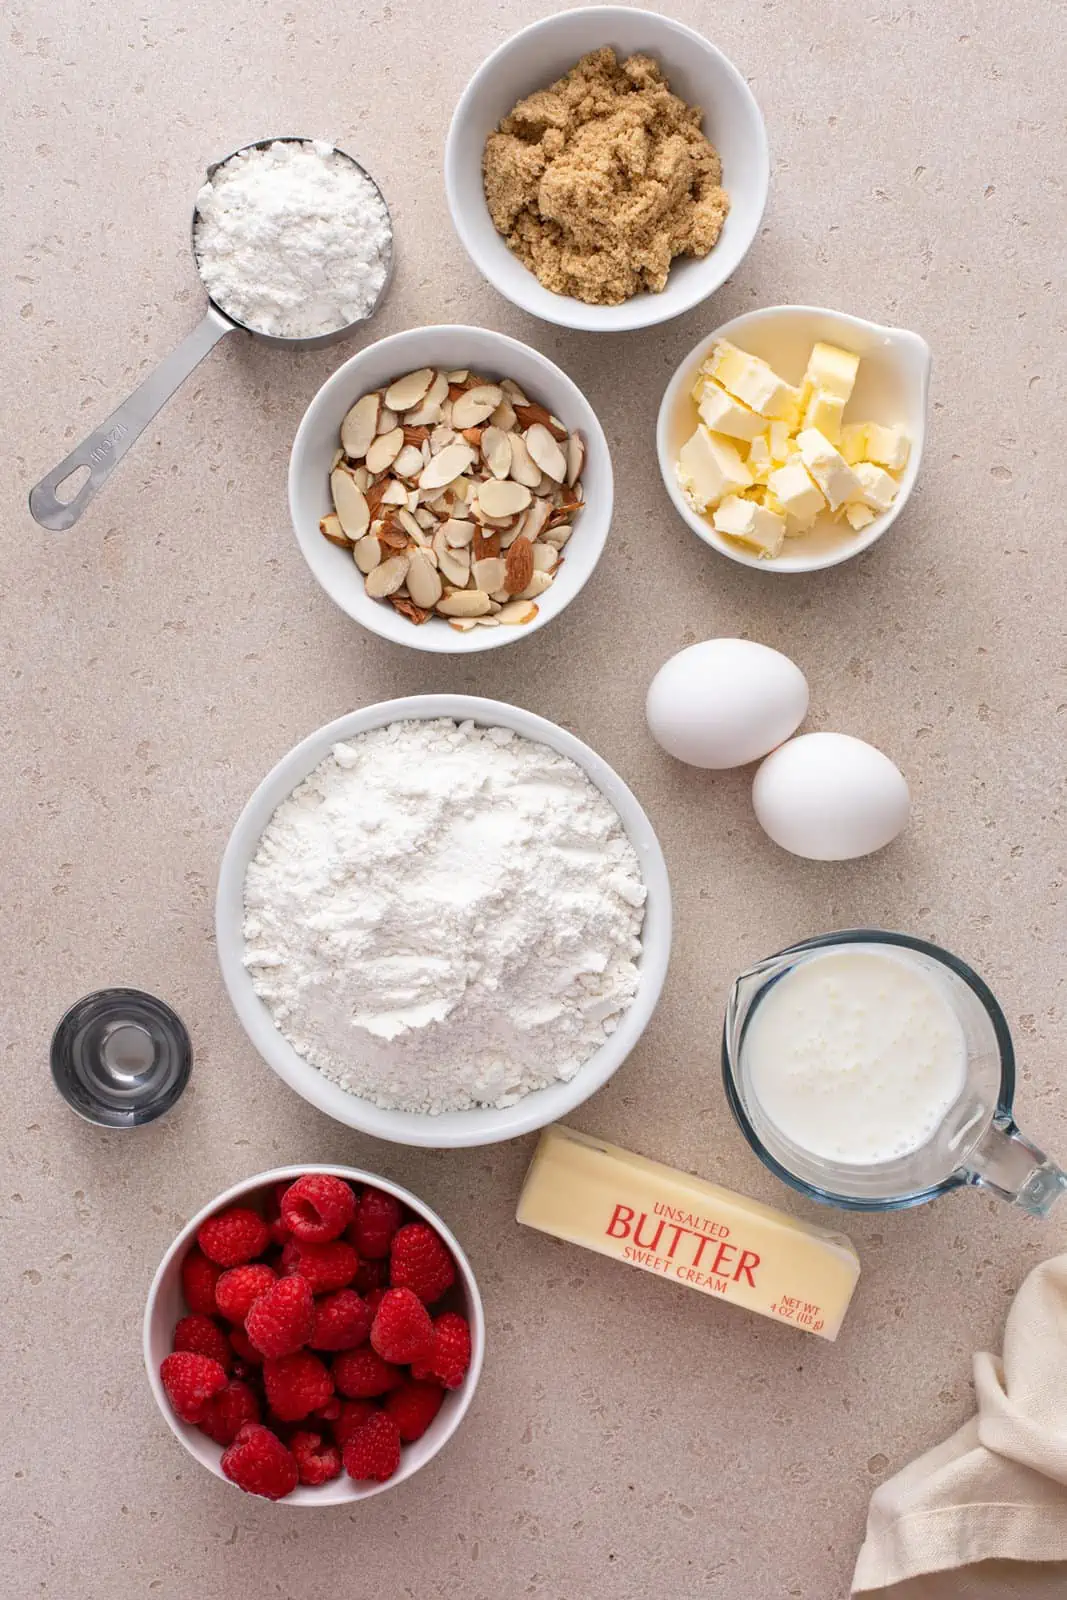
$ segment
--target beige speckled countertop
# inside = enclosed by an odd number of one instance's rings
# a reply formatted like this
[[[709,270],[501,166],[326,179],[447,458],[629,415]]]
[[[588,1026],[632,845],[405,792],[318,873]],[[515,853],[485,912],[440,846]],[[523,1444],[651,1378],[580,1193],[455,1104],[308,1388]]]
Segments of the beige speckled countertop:
[[[1,147],[5,571],[2,600],[5,1016],[2,1138],[3,1592],[13,1600],[186,1600],[193,1594],[297,1600],[328,1594],[564,1600],[837,1600],[845,1594],[871,1487],[968,1415],[971,1350],[996,1344],[1008,1300],[1032,1263],[1067,1244],[1067,1210],[1040,1225],[972,1191],[911,1214],[851,1220],[864,1274],[841,1340],[832,1347],[527,1232],[510,1220],[530,1143],[452,1154],[389,1148],[332,1124],[298,1099],[258,1060],[235,1021],[215,966],[211,897],[230,823],[260,776],[303,734],[345,709],[430,688],[490,694],[524,704],[580,733],[630,781],[659,830],[673,876],[678,934],[665,996],[639,1050],[575,1122],[631,1147],[812,1215],[761,1168],[731,1124],[718,1082],[717,1035],[730,977],[749,960],[825,927],[871,922],[934,936],[973,961],[1004,1002],[1021,1051],[1020,1114],[1036,1140],[1067,1157],[1064,767],[1064,566],[1062,52],[1053,9],[982,0],[916,7],[828,0],[713,9],[677,0],[673,12],[711,35],[749,77],[766,115],[772,154],[772,199],[751,257],[713,303],[666,327],[615,339],[569,334],[516,313],[481,282],[452,235],[439,171],[450,108],[483,55],[544,6],[454,4],[439,23],[418,0],[341,7],[279,0],[9,0],[0,16],[6,136]],[[333,135],[367,160],[395,209],[400,267],[380,333],[427,321],[480,321],[534,343],[569,370],[599,411],[615,455],[618,512],[604,561],[579,603],[529,642],[464,663],[394,649],[352,626],[312,582],[289,531],[284,488],[288,444],[306,402],[345,350],[287,356],[235,339],[209,359],[157,420],[72,534],[47,535],[28,519],[24,492],[192,326],[201,304],[188,250],[189,209],[205,160],[265,131]],[[238,1176],[299,1159],[352,1159],[407,1182],[443,1212],[468,1246],[486,1297],[492,1347],[475,1410],[447,1453],[409,1485],[362,1508],[311,1515],[246,1499],[195,1468],[157,1414],[140,1365],[140,1320],[149,1276],[181,1221]],[[931,436],[917,493],[893,532],[865,559],[808,580],[768,579],[701,547],[672,512],[654,467],[654,411],[672,367],[708,328],[746,308],[781,301],[824,303],[922,331],[935,353]],[[914,825],[881,857],[819,867],[782,855],[756,829],[742,772],[713,777],[672,764],[646,736],[642,697],[655,666],[687,641],[735,632],[786,649],[811,678],[815,725],[855,732],[891,752],[914,785]],[[62,1009],[88,989],[117,981],[159,992],[190,1024],[198,1057],[192,1086],[174,1115],[137,1134],[106,1134],[77,1122],[51,1088],[46,1043]]]

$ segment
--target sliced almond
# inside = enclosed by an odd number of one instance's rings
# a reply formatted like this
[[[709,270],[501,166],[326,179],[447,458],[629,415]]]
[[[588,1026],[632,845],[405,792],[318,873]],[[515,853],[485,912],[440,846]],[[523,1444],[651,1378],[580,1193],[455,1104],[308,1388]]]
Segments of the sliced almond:
[[[505,576],[502,584],[511,596],[519,594],[527,587],[536,568],[535,555],[535,548],[526,537],[520,535],[512,543],[507,551]]]
[[[525,430],[534,425],[544,426],[557,442],[564,443],[568,436],[567,431],[560,420],[539,404],[528,403],[515,405],[517,419]]]
[[[404,551],[408,548],[409,536],[394,523],[386,523],[376,530],[376,536],[381,544],[389,551],[398,552]]]
[[[500,545],[502,551],[506,551],[517,537],[521,536],[523,532],[523,517],[516,518],[509,528],[500,530]]]
[[[499,618],[495,615],[487,615],[476,618],[476,626],[481,627],[495,627],[499,625]]]
[[[344,449],[339,447],[334,453],[331,462],[331,471],[344,461],[345,455]]]
[[[353,543],[344,532],[339,519],[335,514],[330,514],[319,520],[320,531],[328,541],[346,550],[352,549]]]
[[[480,484],[478,495],[478,501],[484,513],[493,518],[509,518],[527,509],[531,502],[531,493],[528,487],[511,479],[499,479],[494,477]]]
[[[469,376],[469,369],[457,369],[445,373],[447,384],[461,386],[466,383]]]
[[[510,474],[512,457],[509,434],[501,428],[490,425],[483,430],[481,441],[481,454],[492,476],[498,479],[506,479]]]
[[[480,426],[473,426],[461,429],[461,436],[476,450],[480,450],[483,430]]]
[[[542,474],[541,469],[532,459],[526,441],[520,433],[512,433],[509,438],[512,457],[510,475],[515,481],[531,489],[536,489],[541,482]]]
[[[460,431],[466,428],[476,426],[486,421],[501,402],[503,395],[501,388],[495,385],[486,385],[465,389],[461,395],[454,399],[452,413],[452,426]]]
[[[370,393],[360,398],[348,411],[341,424],[341,444],[347,456],[355,460],[361,460],[366,454],[376,435],[381,401],[378,393]]]
[[[406,509],[400,509],[397,514],[397,521],[406,534],[418,541],[422,532],[421,526],[414,515]]]
[[[404,445],[403,430],[397,426],[385,434],[379,434],[370,447],[365,458],[368,470],[375,473],[387,470],[392,464]]]
[[[531,601],[523,599],[517,599],[503,606],[494,620],[503,625],[523,625],[533,620],[538,614],[538,606]]]
[[[568,438],[566,446],[566,454],[567,468],[565,481],[569,485],[574,485],[580,476],[585,456],[585,447],[583,437],[578,433],[572,433]]]
[[[453,619],[449,621],[449,626],[458,632],[466,633],[474,631],[478,625],[477,619]]]
[[[372,569],[366,576],[366,593],[374,599],[385,598],[399,590],[406,580],[410,563],[406,555],[398,554],[390,557]]]
[[[554,570],[559,560],[558,550],[552,545],[540,542],[533,546],[533,560],[534,570],[550,572]]]
[[[339,467],[332,472],[330,481],[335,510],[344,533],[354,542],[365,534],[369,526],[370,512],[365,495],[355,482],[350,473]]]
[[[517,383],[510,379],[502,379],[500,385],[502,391],[509,399],[513,405],[525,405],[529,403],[527,397]]]
[[[409,425],[433,425],[440,422],[442,405],[448,394],[448,384],[445,373],[438,371],[427,392],[416,408],[405,415],[405,423]]]
[[[485,534],[481,529],[475,529],[472,546],[472,558],[476,561],[494,558],[500,554],[501,536],[496,533]]]
[[[570,538],[573,530],[569,523],[564,523],[547,529],[542,536],[545,543],[552,545],[557,549],[562,548]]]
[[[407,505],[408,491],[404,485],[395,479],[390,479],[387,483],[382,494],[380,503],[388,505]]]
[[[392,383],[385,391],[384,401],[387,406],[400,414],[416,406],[426,395],[436,376],[434,369],[426,367],[410,373]]]
[[[550,588],[554,580],[552,575],[546,572],[535,571],[528,585],[516,598],[523,600],[536,599]]]
[[[456,439],[456,432],[449,426],[440,424],[433,428],[429,440],[432,454],[437,454]]]
[[[551,507],[543,498],[535,498],[527,511],[523,520],[521,531],[532,543],[536,540],[548,524],[551,514]]]
[[[419,479],[419,489],[430,489],[443,488],[462,475],[475,459],[475,451],[465,441],[457,441],[431,457],[430,463],[424,467]]]
[[[395,594],[389,597],[390,603],[396,610],[417,625],[425,623],[433,613],[430,609],[420,607],[409,597],[403,597],[399,594]]]
[[[563,483],[567,472],[567,459],[548,427],[537,421],[528,428],[525,437],[527,448],[533,460],[544,473],[556,483]]]
[[[470,572],[470,551],[466,548],[455,549],[449,546],[440,528],[433,539],[433,548],[438,560],[441,573],[451,583],[462,589],[468,583]]]
[[[443,584],[438,572],[426,552],[418,551],[411,558],[406,580],[408,590],[412,600],[420,607],[432,609],[443,594]]]
[[[437,520],[432,510],[419,506],[413,514],[414,521],[422,531],[434,530],[437,524]]]
[[[411,443],[405,443],[392,464],[392,470],[401,478],[411,478],[421,473],[424,463],[421,449]]]
[[[468,545],[474,536],[475,528],[473,521],[450,518],[439,529],[449,547],[458,548]]]
[[[513,405],[505,393],[500,403],[491,415],[489,420],[492,425],[507,433],[511,432],[515,429],[517,420]]]
[[[458,589],[437,603],[436,610],[445,616],[470,618],[486,615],[491,611],[491,603],[488,593],[475,589]]]
[[[391,432],[397,425],[398,420],[396,412],[389,407],[383,404],[380,409],[379,413],[377,431],[379,435]]]
[[[502,588],[505,584],[506,564],[501,557],[488,557],[472,562],[471,576],[476,588],[491,593]]]

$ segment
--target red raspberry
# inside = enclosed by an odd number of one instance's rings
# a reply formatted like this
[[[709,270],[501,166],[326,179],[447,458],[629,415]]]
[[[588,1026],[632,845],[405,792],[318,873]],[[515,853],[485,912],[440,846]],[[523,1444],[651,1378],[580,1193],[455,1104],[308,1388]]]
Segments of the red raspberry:
[[[278,1358],[269,1358],[264,1361],[263,1374],[268,1403],[275,1414],[282,1422],[301,1422],[314,1410],[328,1403],[333,1393],[334,1385],[329,1372],[321,1360],[306,1350]]]
[[[393,1475],[399,1466],[401,1441],[396,1422],[384,1412],[377,1411],[361,1424],[348,1439],[343,1452],[344,1466],[350,1476],[358,1481],[374,1481],[383,1482]]]
[[[388,1290],[384,1287],[379,1287],[370,1291],[365,1298],[365,1303],[371,1311],[372,1315],[376,1315],[378,1309]]]
[[[352,1286],[362,1294],[368,1294],[372,1289],[388,1287],[388,1261],[384,1259],[361,1259]]]
[[[199,1353],[179,1352],[167,1356],[161,1364],[160,1375],[164,1388],[174,1412],[183,1422],[196,1423],[200,1421],[212,1396],[224,1388],[227,1383],[226,1372],[220,1363]]]
[[[368,1185],[364,1190],[357,1204],[355,1217],[348,1234],[361,1258],[379,1259],[388,1256],[393,1237],[401,1226],[403,1211],[401,1204],[395,1197]]]
[[[184,1258],[181,1271],[184,1298],[190,1310],[203,1315],[212,1316],[216,1312],[215,1287],[223,1269],[210,1260],[197,1248],[193,1247]]]
[[[269,1232],[266,1224],[260,1215],[246,1207],[234,1206],[210,1218],[201,1225],[196,1236],[201,1249],[208,1258],[225,1268],[243,1264],[262,1254],[269,1242]]]
[[[229,1373],[233,1360],[233,1353],[227,1336],[212,1319],[199,1313],[194,1313],[181,1318],[175,1327],[172,1347],[175,1352],[194,1352],[215,1360]]]
[[[339,1239],[320,1244],[308,1244],[292,1239],[285,1244],[282,1255],[282,1270],[284,1274],[298,1273],[307,1279],[314,1293],[328,1293],[344,1288],[352,1282],[359,1265],[359,1259],[355,1250],[349,1243]]]
[[[370,1348],[363,1347],[338,1354],[332,1364],[332,1375],[337,1390],[346,1397],[360,1399],[379,1396],[399,1386],[404,1380],[404,1375]]]
[[[278,1280],[252,1303],[245,1320],[245,1329],[253,1346],[266,1357],[279,1357],[297,1352],[305,1345],[312,1330],[314,1311],[314,1301],[310,1285],[301,1275],[293,1275]]]
[[[245,1491],[273,1500],[284,1498],[296,1488],[299,1480],[299,1472],[296,1460],[280,1439],[265,1426],[255,1423],[244,1425],[221,1459],[221,1468],[225,1476]]]
[[[229,1333],[229,1339],[235,1353],[239,1359],[239,1363],[244,1363],[256,1368],[262,1366],[263,1356],[250,1341],[243,1327],[233,1327]]]
[[[281,1200],[281,1216],[291,1233],[300,1241],[322,1243],[338,1238],[353,1219],[356,1207],[355,1196],[350,1186],[340,1179],[327,1174],[307,1174],[289,1186]]]
[[[377,1353],[392,1364],[406,1364],[428,1359],[434,1342],[433,1324],[423,1302],[409,1288],[393,1288],[386,1292],[376,1311],[370,1333],[370,1343]]]
[[[271,1220],[268,1224],[271,1242],[275,1246],[283,1246],[292,1238],[289,1228],[281,1218],[277,1217]]]
[[[275,1280],[275,1275],[271,1268],[263,1264],[250,1264],[232,1268],[223,1273],[216,1285],[215,1298],[218,1311],[232,1323],[242,1324],[253,1301],[268,1289]]]
[[[316,1302],[312,1334],[307,1342],[314,1350],[339,1351],[354,1348],[364,1343],[369,1335],[373,1314],[363,1299],[352,1290],[345,1289]]]
[[[332,1423],[340,1417],[343,1403],[335,1394],[325,1405],[317,1408],[311,1415],[311,1419],[317,1423]]]
[[[199,1423],[200,1430],[223,1447],[230,1445],[244,1424],[260,1421],[260,1405],[255,1393],[247,1383],[236,1379],[232,1380],[210,1400]]]
[[[440,1298],[455,1281],[455,1266],[450,1253],[433,1229],[423,1223],[411,1223],[400,1229],[393,1239],[391,1249],[390,1282],[393,1287],[410,1289],[426,1304],[431,1304]]]
[[[338,1445],[342,1450],[350,1437],[363,1422],[379,1408],[369,1399],[342,1400],[339,1417],[333,1422],[333,1435]]]
[[[386,1397],[385,1408],[397,1424],[401,1440],[405,1442],[413,1442],[423,1435],[436,1416],[444,1399],[444,1391],[435,1383],[410,1381]]]
[[[339,1477],[342,1470],[342,1457],[340,1449],[334,1444],[326,1443],[320,1433],[308,1431],[297,1431],[290,1437],[289,1448],[297,1463],[300,1483],[310,1486],[317,1486]]]
[[[444,1312],[434,1319],[432,1348],[429,1359],[412,1364],[411,1377],[416,1380],[436,1380],[449,1390],[460,1387],[470,1365],[471,1355],[471,1339],[469,1325],[461,1315],[453,1312]]]

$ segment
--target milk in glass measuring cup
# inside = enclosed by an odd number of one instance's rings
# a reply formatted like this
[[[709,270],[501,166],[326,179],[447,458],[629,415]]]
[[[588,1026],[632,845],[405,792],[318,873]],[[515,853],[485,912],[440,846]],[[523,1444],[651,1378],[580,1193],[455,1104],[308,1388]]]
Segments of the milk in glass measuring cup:
[[[851,930],[805,941],[766,960],[737,979],[727,1008],[723,1044],[724,1083],[732,1111],[755,1152],[780,1178],[816,1200],[856,1209],[891,1209],[919,1204],[960,1185],[980,1185],[1035,1215],[1044,1215],[1067,1186],[1067,1177],[1020,1133],[1012,1116],[1015,1076],[1013,1045],[1003,1013],[986,984],[959,959],[935,945],[904,935],[874,930]]]

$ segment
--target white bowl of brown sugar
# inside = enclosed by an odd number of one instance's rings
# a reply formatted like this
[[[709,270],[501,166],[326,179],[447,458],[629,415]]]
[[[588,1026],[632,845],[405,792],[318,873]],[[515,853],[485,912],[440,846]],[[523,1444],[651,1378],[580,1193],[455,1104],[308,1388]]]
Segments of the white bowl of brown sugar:
[[[765,125],[754,96],[737,68],[701,34],[657,13],[618,7],[588,7],[545,18],[511,37],[484,62],[465,89],[453,116],[445,151],[446,192],[455,228],[472,261],[499,292],[519,307],[551,323],[589,331],[616,332],[663,322],[696,307],[728,279],[745,256],[758,230],[767,198],[769,167]]]

